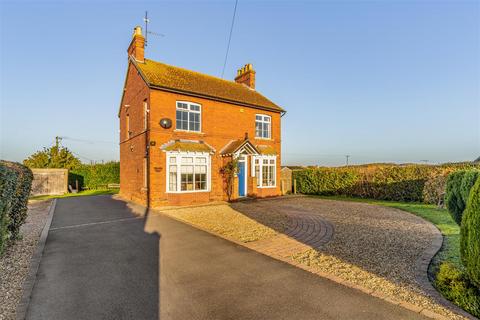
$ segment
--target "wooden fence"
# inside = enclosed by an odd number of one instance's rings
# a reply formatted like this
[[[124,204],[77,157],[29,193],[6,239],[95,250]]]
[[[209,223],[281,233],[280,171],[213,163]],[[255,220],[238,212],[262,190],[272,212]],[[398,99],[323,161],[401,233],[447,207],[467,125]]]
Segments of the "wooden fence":
[[[292,193],[293,191],[292,173],[291,169],[287,167],[283,167],[281,170],[281,191],[283,195],[287,193]]]
[[[33,173],[34,178],[32,184],[31,196],[44,195],[59,195],[64,194],[68,192],[68,169],[31,169]]]

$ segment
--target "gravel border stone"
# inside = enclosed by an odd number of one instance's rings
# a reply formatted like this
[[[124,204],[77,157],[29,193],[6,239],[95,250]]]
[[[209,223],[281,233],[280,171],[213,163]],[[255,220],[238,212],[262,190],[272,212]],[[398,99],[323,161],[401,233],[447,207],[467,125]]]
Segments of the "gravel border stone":
[[[35,282],[38,270],[45,246],[51,224],[53,219],[53,215],[56,207],[57,199],[53,199],[46,221],[39,239],[34,253],[31,259],[30,264],[29,273],[22,286],[23,290],[23,294],[21,300],[17,306],[16,313],[16,320],[25,320],[28,307]]]

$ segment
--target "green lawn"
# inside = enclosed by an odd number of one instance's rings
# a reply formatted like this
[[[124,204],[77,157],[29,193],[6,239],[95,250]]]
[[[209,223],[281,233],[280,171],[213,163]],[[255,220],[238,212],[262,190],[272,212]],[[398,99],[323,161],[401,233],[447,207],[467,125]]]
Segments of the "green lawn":
[[[117,194],[119,191],[119,189],[100,189],[96,190],[87,190],[76,193],[69,193],[62,195],[46,195],[30,197],[31,200],[41,200],[57,198],[63,198],[72,197],[85,196],[102,195],[113,194]]]
[[[432,223],[440,230],[444,237],[444,242],[441,250],[435,257],[432,264],[433,270],[429,270],[433,273],[436,273],[438,265],[443,262],[450,262],[463,271],[463,267],[460,260],[460,253],[459,249],[460,243],[460,228],[454,221],[446,209],[438,209],[436,205],[431,205],[420,203],[410,203],[387,201],[335,196],[314,196],[326,199],[349,201],[362,202],[390,207],[400,209],[416,215]]]

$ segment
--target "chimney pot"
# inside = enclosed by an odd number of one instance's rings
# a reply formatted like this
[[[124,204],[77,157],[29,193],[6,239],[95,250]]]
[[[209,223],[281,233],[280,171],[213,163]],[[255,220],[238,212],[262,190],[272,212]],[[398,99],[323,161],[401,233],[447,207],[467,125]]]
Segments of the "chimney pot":
[[[235,82],[246,85],[252,89],[255,89],[255,73],[256,73],[253,68],[252,64],[248,63],[249,64],[246,64],[241,68],[237,70],[237,75],[235,78]]]
[[[140,26],[136,26],[134,29],[133,37],[138,36],[142,36],[142,28]]]

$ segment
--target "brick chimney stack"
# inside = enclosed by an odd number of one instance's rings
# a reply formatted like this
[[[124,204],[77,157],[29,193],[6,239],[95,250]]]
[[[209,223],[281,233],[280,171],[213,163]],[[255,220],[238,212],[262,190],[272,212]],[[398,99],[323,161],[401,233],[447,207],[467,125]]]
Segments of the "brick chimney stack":
[[[246,64],[246,65],[237,71],[237,75],[235,78],[235,82],[246,85],[252,89],[255,89],[255,75],[256,73],[253,68],[252,64]]]
[[[134,28],[133,38],[127,51],[129,56],[133,56],[137,62],[144,62],[144,57],[145,39],[143,35],[142,34],[142,29],[139,25]]]

